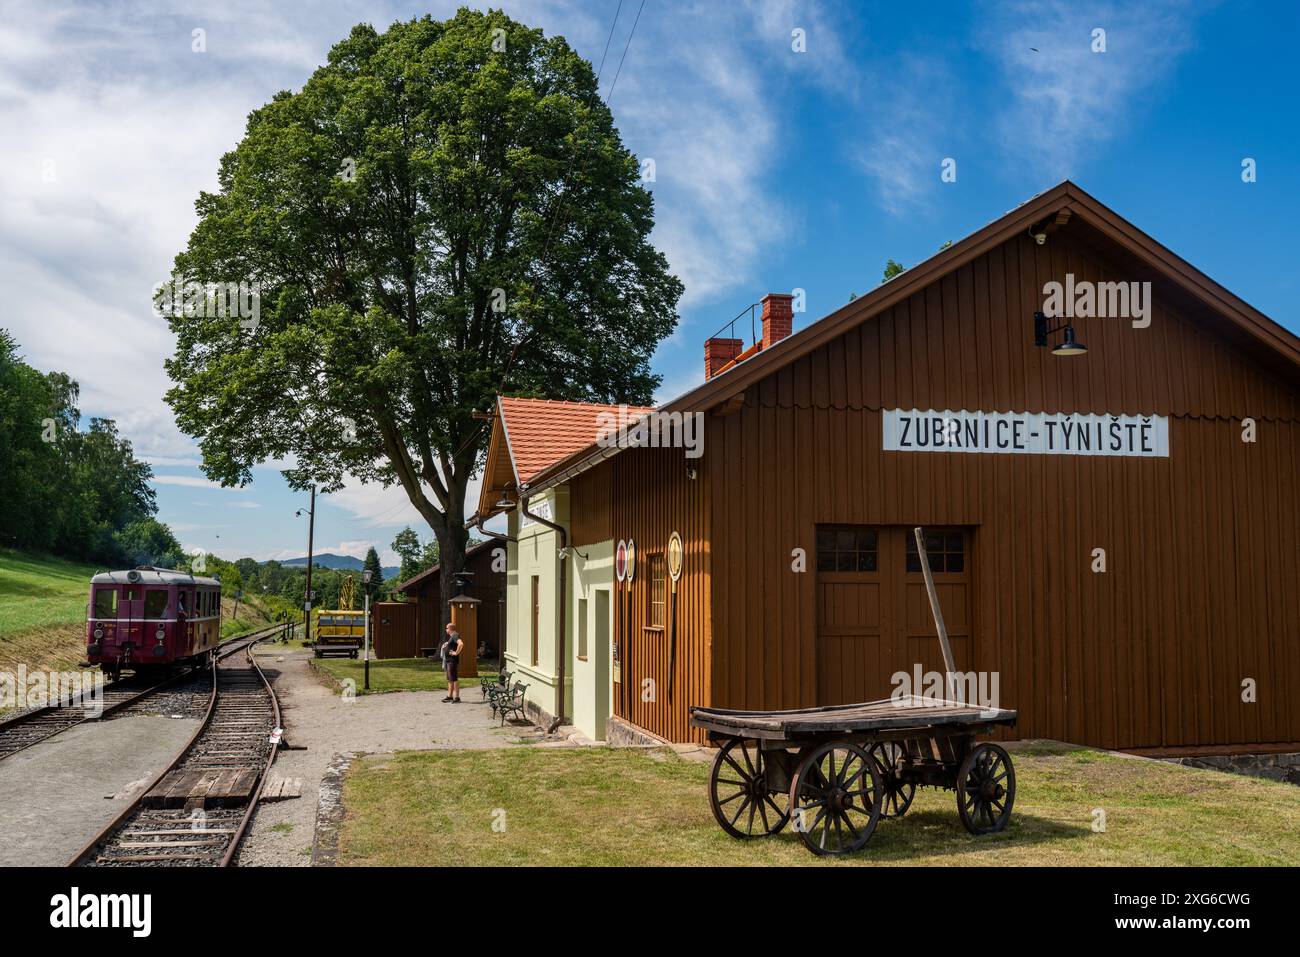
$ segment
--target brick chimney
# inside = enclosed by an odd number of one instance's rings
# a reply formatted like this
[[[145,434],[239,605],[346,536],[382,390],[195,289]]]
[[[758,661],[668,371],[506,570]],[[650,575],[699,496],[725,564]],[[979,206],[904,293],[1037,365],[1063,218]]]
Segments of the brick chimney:
[[[742,350],[743,340],[735,338],[710,338],[705,341],[705,376],[706,380],[713,377],[728,363],[737,357]]]
[[[792,310],[792,294],[772,293],[763,297],[761,301],[762,311],[762,342],[765,350],[791,334],[793,317]]]

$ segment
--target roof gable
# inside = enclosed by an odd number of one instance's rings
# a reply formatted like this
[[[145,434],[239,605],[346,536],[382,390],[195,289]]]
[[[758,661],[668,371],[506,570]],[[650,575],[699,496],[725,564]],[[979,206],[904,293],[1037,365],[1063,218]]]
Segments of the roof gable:
[[[704,411],[715,407],[878,314],[906,300],[1035,225],[1064,218],[1083,223],[1125,252],[1227,320],[1239,334],[1268,351],[1291,370],[1300,367],[1300,339],[1224,288],[1068,180],[1064,181],[843,307],[660,407],[666,412]],[[537,491],[562,481],[594,464],[601,451],[593,442],[533,476],[532,485]]]

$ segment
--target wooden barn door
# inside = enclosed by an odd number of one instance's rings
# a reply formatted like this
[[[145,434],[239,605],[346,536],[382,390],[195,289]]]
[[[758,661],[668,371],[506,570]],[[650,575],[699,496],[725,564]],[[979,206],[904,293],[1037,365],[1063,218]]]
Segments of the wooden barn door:
[[[851,703],[888,697],[894,688],[890,678],[899,670],[911,674],[918,662],[924,671],[943,671],[943,663],[929,608],[924,582],[910,527],[822,525],[817,528],[817,584],[818,606],[817,643],[818,705]],[[928,532],[927,550],[958,667],[969,668],[971,639],[969,536],[963,529],[945,529]]]

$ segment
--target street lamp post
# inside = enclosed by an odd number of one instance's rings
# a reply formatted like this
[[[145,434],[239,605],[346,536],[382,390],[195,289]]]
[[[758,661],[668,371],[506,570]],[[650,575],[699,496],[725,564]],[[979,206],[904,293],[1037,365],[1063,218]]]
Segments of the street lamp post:
[[[370,688],[369,674],[370,648],[370,616],[369,612],[370,592],[370,585],[373,574],[372,569],[364,569],[363,574],[363,580],[365,589],[364,610],[364,687],[367,692]]]

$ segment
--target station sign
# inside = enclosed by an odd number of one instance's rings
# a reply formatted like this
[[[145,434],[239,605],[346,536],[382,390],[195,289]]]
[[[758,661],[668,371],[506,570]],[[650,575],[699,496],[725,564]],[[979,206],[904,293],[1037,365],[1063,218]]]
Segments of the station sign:
[[[1053,413],[910,410],[883,410],[882,442],[884,451],[1111,456],[1169,458],[1169,421],[1167,416],[1076,413]]]

